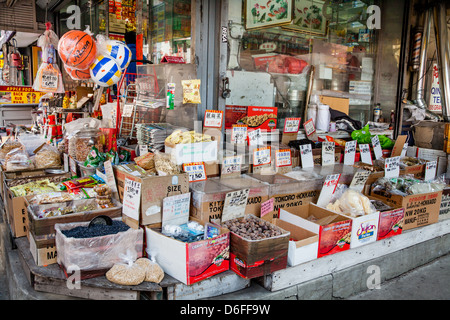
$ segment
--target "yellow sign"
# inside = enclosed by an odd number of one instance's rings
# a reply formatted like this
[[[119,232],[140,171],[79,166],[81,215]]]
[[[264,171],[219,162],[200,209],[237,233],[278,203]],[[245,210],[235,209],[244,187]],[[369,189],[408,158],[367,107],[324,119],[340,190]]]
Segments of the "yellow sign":
[[[40,92],[34,91],[32,87],[22,86],[0,86],[0,104],[35,104],[39,103],[39,99],[46,93],[44,92]]]

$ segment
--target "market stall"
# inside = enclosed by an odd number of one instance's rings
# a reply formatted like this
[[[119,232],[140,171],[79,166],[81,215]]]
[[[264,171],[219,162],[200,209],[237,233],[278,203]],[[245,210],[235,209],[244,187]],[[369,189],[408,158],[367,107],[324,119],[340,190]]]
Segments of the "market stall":
[[[241,106],[234,100],[222,110],[211,107],[204,109],[203,92],[205,84],[198,78],[198,66],[186,62],[182,54],[172,56],[168,49],[156,64],[146,60],[131,72],[128,68],[136,60],[125,43],[103,33],[94,34],[89,27],[83,30],[72,29],[58,36],[50,23],[36,42],[44,53],[30,93],[36,95],[38,111],[30,126],[7,132],[0,147],[1,187],[5,218],[13,243],[21,253],[22,265],[34,290],[93,299],[142,299],[169,299],[190,291],[207,291],[211,297],[247,288],[253,278],[270,290],[285,286],[284,280],[274,279],[273,275],[292,276],[300,267],[335,259],[340,261],[370,246],[379,247],[388,239],[399,239],[399,249],[411,244],[415,238],[405,233],[434,225],[448,217],[448,151],[416,146],[407,135],[394,133],[391,121],[369,121],[366,110],[354,109],[349,112],[349,97],[312,94],[315,67],[319,73],[316,81],[329,80],[327,73],[339,69],[322,60],[318,49],[331,50],[328,44],[318,43],[309,59],[278,55],[267,60],[252,56],[258,68],[271,67],[275,73],[294,74],[292,83],[299,82],[308,95],[301,107],[293,89],[289,91],[289,110],[281,106],[280,91],[264,91],[271,99],[254,94]],[[260,75],[252,82],[238,71],[228,70],[232,92],[245,92],[265,79]],[[352,103],[356,105],[365,91],[363,80],[347,80],[332,85],[350,85]],[[75,90],[65,91],[64,73],[77,83]],[[84,290],[72,292],[65,284],[71,279]],[[133,9],[133,1],[122,6],[123,18]],[[26,89],[8,88],[13,99]],[[109,30],[124,29],[121,21],[109,25]],[[370,69],[372,60],[364,55],[364,66]],[[336,52],[343,55],[342,46],[336,46]],[[357,123],[350,115],[360,114]],[[344,265],[353,264],[349,258]]]

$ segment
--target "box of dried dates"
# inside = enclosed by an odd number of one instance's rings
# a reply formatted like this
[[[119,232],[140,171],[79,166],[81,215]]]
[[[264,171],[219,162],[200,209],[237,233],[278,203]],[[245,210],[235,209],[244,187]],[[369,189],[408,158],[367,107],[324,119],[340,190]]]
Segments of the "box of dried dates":
[[[266,275],[278,270],[284,269],[287,265],[288,251],[290,232],[287,231],[267,221],[249,214],[243,217],[224,221],[222,225],[231,231],[230,236],[230,269],[239,275],[244,278],[249,279]]]

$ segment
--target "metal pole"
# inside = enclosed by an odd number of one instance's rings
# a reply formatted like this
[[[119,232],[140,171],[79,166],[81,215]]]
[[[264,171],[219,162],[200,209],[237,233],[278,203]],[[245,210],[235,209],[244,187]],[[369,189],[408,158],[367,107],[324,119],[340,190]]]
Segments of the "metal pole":
[[[450,68],[450,45],[447,28],[446,19],[446,8],[445,4],[442,0],[440,3],[436,3],[433,9],[434,25],[436,42],[437,58],[439,69],[439,78],[441,98],[441,102],[444,119],[446,122],[450,121],[450,74],[449,76]]]

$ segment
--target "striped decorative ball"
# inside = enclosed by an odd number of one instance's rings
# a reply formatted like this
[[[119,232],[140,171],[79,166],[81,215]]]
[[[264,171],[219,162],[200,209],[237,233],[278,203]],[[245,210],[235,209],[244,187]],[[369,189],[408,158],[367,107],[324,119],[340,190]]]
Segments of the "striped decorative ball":
[[[99,55],[94,61],[90,67],[90,72],[91,78],[94,82],[100,86],[104,87],[108,87],[117,84],[122,74],[122,72],[115,60],[107,56]]]
[[[131,51],[125,43],[117,40],[108,40],[106,46],[106,50],[105,54],[113,58],[117,63],[121,69],[122,70],[123,70],[128,67],[132,57],[132,53]]]

